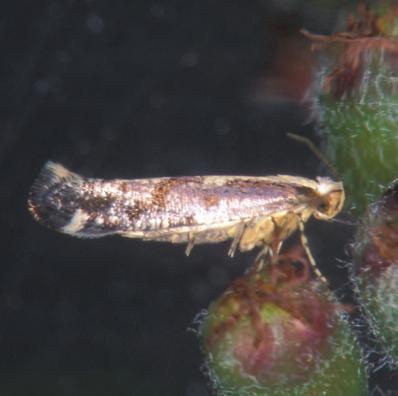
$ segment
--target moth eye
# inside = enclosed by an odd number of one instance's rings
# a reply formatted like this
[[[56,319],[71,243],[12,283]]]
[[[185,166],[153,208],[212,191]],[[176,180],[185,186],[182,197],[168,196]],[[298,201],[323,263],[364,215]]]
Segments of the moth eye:
[[[324,201],[319,204],[318,208],[317,208],[319,212],[324,212],[328,211],[329,207],[329,204],[328,203]]]

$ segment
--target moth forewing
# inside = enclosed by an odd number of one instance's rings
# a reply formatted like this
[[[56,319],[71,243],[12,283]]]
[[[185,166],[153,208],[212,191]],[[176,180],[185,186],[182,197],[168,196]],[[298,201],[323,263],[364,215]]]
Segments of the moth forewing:
[[[116,234],[127,237],[187,244],[186,251],[188,255],[194,245],[232,240],[228,254],[232,256],[237,248],[241,251],[247,251],[259,246],[278,246],[312,216],[324,220],[332,218],[341,210],[344,200],[343,184],[321,177],[316,181],[300,177],[282,175],[263,177],[235,176],[203,176],[126,180],[120,179],[108,180],[84,178],[68,170],[61,165],[49,161],[42,169],[29,194],[28,207],[36,220],[57,231],[80,237],[94,238]]]

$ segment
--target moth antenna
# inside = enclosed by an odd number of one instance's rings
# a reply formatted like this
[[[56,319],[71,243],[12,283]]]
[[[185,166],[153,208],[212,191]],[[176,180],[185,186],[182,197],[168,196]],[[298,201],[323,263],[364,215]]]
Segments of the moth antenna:
[[[327,159],[325,155],[321,153],[317,146],[308,138],[292,133],[286,133],[286,135],[290,138],[299,142],[306,145],[316,156],[330,171],[336,180],[341,180],[339,173],[334,165]]]
[[[332,218],[328,220],[335,223],[337,223],[349,226],[355,227],[359,224],[357,222],[353,221],[346,220],[342,219],[334,218]]]

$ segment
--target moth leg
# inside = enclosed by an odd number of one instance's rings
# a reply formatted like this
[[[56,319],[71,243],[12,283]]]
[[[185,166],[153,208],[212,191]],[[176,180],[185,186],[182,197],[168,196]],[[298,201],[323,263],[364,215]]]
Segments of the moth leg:
[[[195,234],[191,232],[189,232],[188,235],[188,243],[186,247],[185,252],[186,256],[189,256],[195,243]]]
[[[283,240],[278,236],[278,232],[282,227],[278,226],[278,225],[273,217],[271,217],[271,220],[274,226],[274,235],[272,239],[270,250],[270,254],[273,262],[277,256],[278,256],[283,243]]]
[[[283,242],[283,241],[276,239],[275,239],[272,244],[271,253],[272,251],[272,256],[278,256],[279,253],[281,249]]]
[[[274,230],[273,231],[274,235],[270,244],[264,241],[264,245],[256,257],[254,264],[255,271],[260,271],[264,268],[265,258],[267,255],[270,257],[272,264],[279,253],[281,247],[283,242],[278,236],[278,229],[280,228],[273,217],[270,218],[274,226]]]
[[[242,222],[238,224],[235,234],[230,247],[228,251],[228,256],[232,258],[234,255],[238,245],[246,228],[246,223]]]
[[[305,235],[304,228],[304,223],[300,218],[298,223],[300,232],[300,237],[301,243],[304,249],[314,272],[319,279],[326,284],[328,284],[327,280],[322,274],[317,267],[316,262],[311,252],[308,242],[308,240]]]
[[[267,244],[265,244],[261,249],[257,255],[254,261],[254,264],[252,268],[252,272],[260,272],[264,267],[265,262],[265,258],[267,255],[268,253],[272,258],[272,252],[271,254],[270,246]]]

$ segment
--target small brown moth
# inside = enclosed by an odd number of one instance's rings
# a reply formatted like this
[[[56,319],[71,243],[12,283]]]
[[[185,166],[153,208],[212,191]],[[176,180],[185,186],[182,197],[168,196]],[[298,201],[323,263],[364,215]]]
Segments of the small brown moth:
[[[303,232],[303,225],[312,215],[319,220],[330,220],[341,210],[344,202],[344,191],[342,183],[319,177],[316,181],[300,177],[282,175],[263,177],[235,176],[203,176],[125,180],[120,179],[108,180],[84,178],[68,170],[59,164],[48,161],[41,171],[29,194],[28,207],[34,218],[41,223],[55,230],[78,237],[95,238],[115,234],[127,237],[187,244],[186,252],[187,256],[195,244],[213,243],[233,239],[228,254],[232,257],[237,249],[247,251],[259,246],[270,249],[272,254],[277,254],[283,241],[298,228],[302,231],[303,244],[311,258]]]

